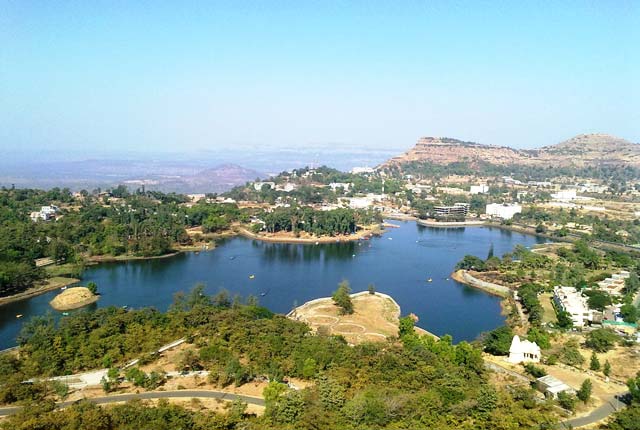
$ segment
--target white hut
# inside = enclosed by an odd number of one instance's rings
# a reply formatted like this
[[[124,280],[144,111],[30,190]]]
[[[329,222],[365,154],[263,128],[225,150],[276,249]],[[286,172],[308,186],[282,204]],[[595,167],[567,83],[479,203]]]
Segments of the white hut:
[[[509,356],[508,361],[512,363],[532,362],[536,363],[540,361],[541,353],[540,347],[536,343],[525,340],[521,341],[518,335],[514,335],[509,351]]]

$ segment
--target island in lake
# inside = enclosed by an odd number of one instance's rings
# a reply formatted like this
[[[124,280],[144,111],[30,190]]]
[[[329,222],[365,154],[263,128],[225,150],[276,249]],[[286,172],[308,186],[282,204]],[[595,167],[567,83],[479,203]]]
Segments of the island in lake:
[[[59,311],[65,311],[83,307],[96,302],[99,298],[99,294],[93,294],[87,287],[74,287],[66,289],[61,293],[57,295],[54,299],[50,301],[50,305],[55,309]]]

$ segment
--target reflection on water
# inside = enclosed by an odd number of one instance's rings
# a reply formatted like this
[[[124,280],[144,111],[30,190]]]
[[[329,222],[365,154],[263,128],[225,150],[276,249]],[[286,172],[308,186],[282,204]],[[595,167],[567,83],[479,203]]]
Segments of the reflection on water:
[[[330,295],[341,280],[348,279],[354,291],[366,290],[372,282],[378,291],[392,295],[400,305],[404,314],[413,312],[420,318],[419,325],[439,335],[451,334],[455,340],[472,340],[483,331],[490,330],[503,323],[498,298],[464,286],[448,278],[456,263],[467,253],[485,258],[493,243],[495,256],[511,251],[516,244],[529,246],[537,242],[535,238],[499,229],[473,227],[440,229],[418,226],[413,222],[397,222],[401,227],[389,229],[383,236],[355,242],[319,244],[278,244],[255,241],[240,237],[220,240],[214,250],[196,253],[184,253],[171,258],[102,264],[90,267],[85,273],[83,282],[95,281],[102,295],[96,306],[126,306],[133,308],[152,306],[164,311],[170,304],[176,291],[188,291],[197,283],[205,283],[207,294],[215,294],[223,288],[244,297],[257,295],[261,303],[276,312],[287,313],[294,304]],[[0,307],[0,349],[12,346],[20,327],[28,317],[53,312],[48,303],[59,291],[55,291],[23,301]],[[15,314],[23,314],[24,318],[17,320]]]

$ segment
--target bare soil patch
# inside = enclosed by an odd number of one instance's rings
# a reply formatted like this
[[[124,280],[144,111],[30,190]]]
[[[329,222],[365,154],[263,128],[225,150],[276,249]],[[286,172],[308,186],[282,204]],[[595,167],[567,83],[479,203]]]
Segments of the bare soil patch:
[[[341,315],[340,310],[333,302],[332,298],[324,298],[311,301],[295,309],[289,314],[290,318],[305,322],[316,332],[320,326],[326,327],[330,334],[342,335],[350,343],[355,344],[373,341],[383,341],[390,337],[397,336],[400,312],[400,307],[391,297],[381,293],[371,294],[363,292],[351,295],[354,308],[354,313],[350,315]]]
[[[99,299],[99,295],[94,295],[87,287],[75,287],[73,288],[68,288],[51,300],[50,305],[55,309],[61,311],[79,308],[95,302]]]

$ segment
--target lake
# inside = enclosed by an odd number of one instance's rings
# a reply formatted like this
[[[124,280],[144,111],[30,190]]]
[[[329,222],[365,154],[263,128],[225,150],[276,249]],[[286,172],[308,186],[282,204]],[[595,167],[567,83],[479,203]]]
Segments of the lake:
[[[422,227],[413,222],[391,221],[401,227],[391,228],[382,236],[366,241],[312,245],[266,243],[238,237],[221,241],[215,250],[197,253],[183,253],[171,258],[100,264],[86,269],[82,282],[95,281],[102,296],[94,308],[114,305],[132,308],[152,306],[164,311],[172,302],[174,293],[191,289],[196,283],[204,283],[208,294],[214,294],[223,289],[244,297],[255,294],[262,305],[276,312],[285,313],[308,300],[331,295],[341,280],[348,279],[354,292],[366,290],[369,284],[374,284],[377,291],[391,295],[400,305],[403,314],[414,313],[419,317],[418,325],[437,335],[451,334],[456,342],[475,339],[480,333],[496,328],[505,322],[500,313],[500,299],[448,279],[456,263],[466,254],[473,254],[485,259],[492,245],[497,256],[512,250],[516,244],[531,246],[544,240],[535,237],[500,229],[481,227],[451,228],[446,229]],[[0,349],[12,347],[22,325],[31,316],[51,313],[60,317],[47,303],[60,291],[53,291],[33,298],[0,307]],[[16,319],[16,314],[23,314],[24,318]]]

